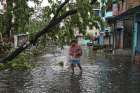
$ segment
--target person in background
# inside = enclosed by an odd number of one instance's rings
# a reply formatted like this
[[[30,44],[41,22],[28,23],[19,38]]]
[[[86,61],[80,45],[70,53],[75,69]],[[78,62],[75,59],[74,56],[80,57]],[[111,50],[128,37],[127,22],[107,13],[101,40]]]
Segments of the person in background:
[[[70,60],[71,67],[73,74],[74,72],[74,67],[77,65],[82,72],[82,68],[80,62],[80,58],[82,55],[82,49],[80,45],[79,46],[77,40],[72,40],[70,44],[69,52]]]

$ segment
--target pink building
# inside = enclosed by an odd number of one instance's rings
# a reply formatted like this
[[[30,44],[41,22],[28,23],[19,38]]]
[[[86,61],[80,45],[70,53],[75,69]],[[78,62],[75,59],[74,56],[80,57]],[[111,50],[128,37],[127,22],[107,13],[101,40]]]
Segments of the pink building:
[[[127,0],[127,9],[133,8],[139,5],[140,5],[140,0]]]
[[[128,9],[133,8],[139,5],[140,5],[140,0],[121,0],[123,1],[119,1],[118,5],[117,3],[115,4],[113,4],[112,8],[113,12],[113,16],[116,16],[121,14],[127,11]]]

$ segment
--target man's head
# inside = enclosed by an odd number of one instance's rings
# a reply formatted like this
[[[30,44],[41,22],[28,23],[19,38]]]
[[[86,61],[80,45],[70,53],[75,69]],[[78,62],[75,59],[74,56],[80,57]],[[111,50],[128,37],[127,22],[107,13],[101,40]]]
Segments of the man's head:
[[[77,40],[72,40],[70,44],[72,46],[74,46],[78,43]]]

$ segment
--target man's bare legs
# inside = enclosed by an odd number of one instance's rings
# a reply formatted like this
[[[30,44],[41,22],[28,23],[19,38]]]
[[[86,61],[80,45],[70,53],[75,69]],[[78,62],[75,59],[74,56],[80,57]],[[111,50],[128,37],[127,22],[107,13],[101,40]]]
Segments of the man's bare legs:
[[[74,64],[71,64],[72,73],[74,73]]]
[[[71,64],[72,73],[74,73],[74,68],[76,65],[75,64]],[[82,68],[80,64],[77,64],[78,68],[79,66],[80,71],[82,71]]]
[[[82,71],[82,69],[81,64],[77,64],[80,70]]]

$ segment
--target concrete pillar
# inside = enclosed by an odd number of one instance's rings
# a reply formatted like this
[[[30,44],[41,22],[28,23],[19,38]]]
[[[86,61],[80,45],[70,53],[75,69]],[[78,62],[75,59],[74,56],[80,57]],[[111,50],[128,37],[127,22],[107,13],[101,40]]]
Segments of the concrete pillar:
[[[17,35],[14,35],[14,48],[17,48]]]
[[[116,54],[116,48],[115,50],[116,46],[116,38],[115,40],[116,36],[115,32],[116,30],[116,23],[113,23],[113,54]]]
[[[133,29],[134,27],[133,32],[133,43],[132,56],[132,62],[134,62],[135,58],[135,51],[137,43],[137,24],[136,19],[137,21],[136,16],[135,14],[134,16],[134,20],[133,25],[134,23],[133,27],[134,25]]]

